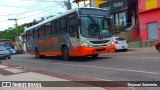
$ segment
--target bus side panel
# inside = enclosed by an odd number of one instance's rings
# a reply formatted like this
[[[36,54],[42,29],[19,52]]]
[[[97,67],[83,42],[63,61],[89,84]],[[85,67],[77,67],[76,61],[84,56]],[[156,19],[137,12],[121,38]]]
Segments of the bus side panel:
[[[34,41],[36,40],[32,41],[34,40],[29,40],[28,42],[27,40],[26,46],[27,52],[32,55],[36,54],[35,53],[35,48],[32,47],[36,47],[35,46],[37,42]]]
[[[61,55],[61,51],[62,45],[64,45],[68,46],[69,50],[71,45],[69,38],[69,35],[68,34],[64,34],[64,35],[50,36],[44,39],[41,39],[41,42],[46,42],[42,45],[41,45],[39,40],[39,44],[39,48],[38,46],[40,53],[40,55],[47,55],[56,56],[60,56]]]

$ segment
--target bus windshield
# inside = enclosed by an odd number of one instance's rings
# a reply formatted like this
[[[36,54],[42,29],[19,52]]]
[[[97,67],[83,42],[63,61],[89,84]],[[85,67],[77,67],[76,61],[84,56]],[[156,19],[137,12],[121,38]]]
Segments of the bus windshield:
[[[103,17],[91,16],[87,15],[89,16],[81,16],[81,34],[83,37],[90,38],[107,38],[112,36],[110,28],[110,22],[109,18]]]

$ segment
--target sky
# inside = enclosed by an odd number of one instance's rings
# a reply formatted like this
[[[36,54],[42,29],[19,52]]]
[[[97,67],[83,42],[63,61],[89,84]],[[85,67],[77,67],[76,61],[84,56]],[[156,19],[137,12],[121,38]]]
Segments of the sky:
[[[0,31],[2,31],[11,27],[15,27],[15,21],[13,20],[7,20],[10,19],[14,19],[14,18],[18,19],[17,22],[18,25],[31,22],[35,19],[35,20],[39,20],[43,17],[45,18],[51,15],[59,15],[59,12],[63,12],[67,11],[65,6],[64,3],[65,1],[69,1],[67,0],[1,0],[0,7]],[[72,4],[72,9],[73,8],[76,8],[78,4],[72,3],[73,1],[74,0],[70,0]],[[81,5],[82,7],[82,2]]]

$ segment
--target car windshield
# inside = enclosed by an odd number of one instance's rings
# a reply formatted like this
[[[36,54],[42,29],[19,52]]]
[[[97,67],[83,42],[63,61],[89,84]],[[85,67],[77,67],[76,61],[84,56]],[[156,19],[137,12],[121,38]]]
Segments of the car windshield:
[[[5,46],[6,44],[6,42],[0,42],[0,46]]]
[[[115,40],[120,41],[124,41],[125,39],[120,37],[119,38],[115,38]]]
[[[8,50],[4,47],[0,46],[0,51],[5,51]]]
[[[103,17],[89,16],[82,16],[81,19],[81,35],[87,38],[97,38],[99,37],[103,38],[107,38],[112,36],[110,29],[109,25],[110,27],[110,24],[108,18]]]

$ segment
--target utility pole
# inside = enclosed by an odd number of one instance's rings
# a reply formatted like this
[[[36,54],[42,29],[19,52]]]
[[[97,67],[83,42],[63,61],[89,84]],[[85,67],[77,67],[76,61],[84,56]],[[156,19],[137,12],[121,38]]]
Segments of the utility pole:
[[[19,20],[15,18],[13,19],[7,19],[10,20],[14,20],[16,25],[15,29],[16,29],[17,34],[17,38],[15,38],[19,40],[18,37],[18,33],[17,24],[17,20]]]
[[[16,28],[17,37],[16,35],[16,40],[18,44],[17,47],[17,51],[21,50],[21,47],[19,39],[19,34],[17,26],[19,26],[17,24],[17,20],[19,20],[15,18],[13,19],[7,19],[10,20],[14,20],[16,25],[15,30]]]
[[[71,5],[70,0],[67,1],[69,2],[64,2],[66,7],[67,7],[67,10],[71,10],[72,9]]]

